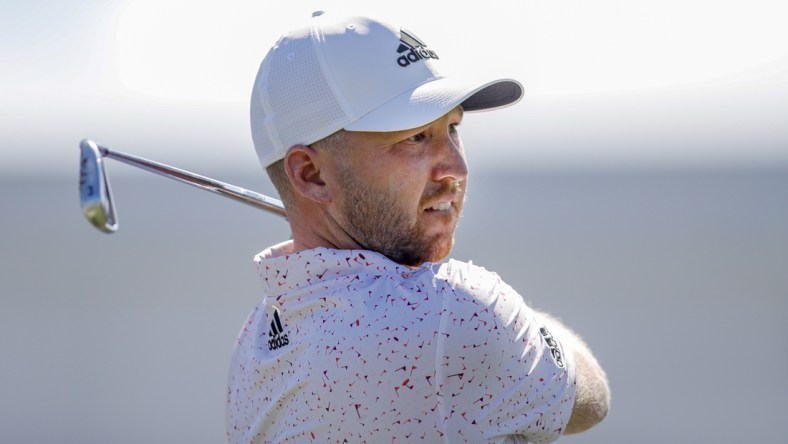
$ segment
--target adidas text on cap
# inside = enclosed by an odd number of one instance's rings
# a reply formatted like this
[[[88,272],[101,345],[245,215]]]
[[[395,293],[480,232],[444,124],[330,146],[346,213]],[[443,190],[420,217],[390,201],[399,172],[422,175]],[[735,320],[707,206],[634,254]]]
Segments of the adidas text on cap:
[[[439,52],[428,46],[408,30],[366,17],[334,17],[327,13],[314,16],[308,25],[283,35],[269,51],[262,62],[253,88],[250,113],[253,142],[262,166],[266,167],[283,158],[289,147],[298,144],[311,144],[340,130],[388,132],[414,128],[430,123],[461,104],[466,112],[494,109],[514,104],[522,98],[523,88],[519,82],[507,79],[476,81],[446,75],[439,71]]]

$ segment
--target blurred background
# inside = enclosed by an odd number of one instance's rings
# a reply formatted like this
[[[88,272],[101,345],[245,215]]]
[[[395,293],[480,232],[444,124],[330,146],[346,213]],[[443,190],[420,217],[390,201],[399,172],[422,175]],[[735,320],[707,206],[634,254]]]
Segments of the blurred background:
[[[461,129],[471,168],[471,183],[453,257],[495,270],[536,307],[559,316],[584,337],[608,372],[614,397],[611,415],[591,432],[562,439],[571,443],[701,443],[784,442],[788,431],[788,163],[788,29],[783,25],[788,7],[778,1],[665,1],[653,4],[617,1],[486,1],[466,5],[405,1],[376,5],[358,1],[293,2],[142,0],[51,0],[47,2],[6,0],[0,4],[0,132],[0,418],[0,443],[223,443],[225,382],[234,338],[260,295],[252,255],[290,235],[285,223],[277,217],[112,161],[107,162],[122,228],[113,235],[99,233],[82,218],[78,199],[78,142],[83,138],[261,192],[275,194],[256,160],[248,127],[248,97],[260,61],[277,36],[318,9],[367,12],[410,29],[455,70],[489,72],[524,82],[527,98],[514,108],[466,117]]]

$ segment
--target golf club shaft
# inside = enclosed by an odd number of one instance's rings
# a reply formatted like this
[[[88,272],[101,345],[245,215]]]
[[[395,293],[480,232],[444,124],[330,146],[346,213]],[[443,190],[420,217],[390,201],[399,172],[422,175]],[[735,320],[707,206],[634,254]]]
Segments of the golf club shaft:
[[[135,167],[197,187],[267,211],[286,218],[286,213],[282,202],[278,200],[259,193],[167,165],[118,151],[114,151],[97,144],[102,156],[110,158]]]

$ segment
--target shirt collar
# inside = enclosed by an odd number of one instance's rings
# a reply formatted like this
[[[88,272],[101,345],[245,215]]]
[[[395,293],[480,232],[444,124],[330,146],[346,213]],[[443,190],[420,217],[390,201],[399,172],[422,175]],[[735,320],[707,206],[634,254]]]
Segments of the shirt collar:
[[[366,250],[341,250],[321,247],[297,252],[293,252],[293,241],[287,241],[266,249],[256,256],[255,260],[266,295],[275,297],[300,288],[331,280],[337,277],[355,274],[378,274],[382,275],[398,274],[407,279],[424,269],[431,268],[432,263],[425,263],[415,270],[395,263],[382,254]]]

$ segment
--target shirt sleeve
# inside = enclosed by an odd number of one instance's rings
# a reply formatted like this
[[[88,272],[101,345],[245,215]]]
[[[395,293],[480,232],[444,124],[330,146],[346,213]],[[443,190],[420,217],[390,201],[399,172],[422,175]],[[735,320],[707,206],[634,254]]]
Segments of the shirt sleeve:
[[[444,308],[441,325],[442,342],[438,350],[438,379],[449,441],[503,442],[516,437],[532,443],[545,443],[555,441],[564,430],[571,414],[575,396],[575,368],[572,353],[561,345],[561,338],[553,336],[521,296],[495,274],[473,265],[453,261],[446,265]]]

